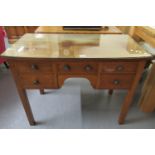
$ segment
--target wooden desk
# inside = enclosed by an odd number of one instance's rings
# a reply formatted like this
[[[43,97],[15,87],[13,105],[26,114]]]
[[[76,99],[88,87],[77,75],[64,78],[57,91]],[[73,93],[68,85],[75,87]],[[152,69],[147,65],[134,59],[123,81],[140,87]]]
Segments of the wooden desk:
[[[113,35],[85,34],[26,34],[17,42],[10,48],[5,51],[2,56],[8,60],[22,103],[28,118],[30,124],[34,126],[35,122],[25,90],[28,89],[40,89],[42,94],[44,89],[57,89],[61,87],[66,79],[69,78],[83,77],[89,80],[93,88],[98,89],[124,89],[128,90],[127,94],[123,103],[122,106],[119,118],[119,122],[121,125],[124,121],[132,101],[136,87],[139,81],[145,66],[146,61],[152,57],[145,51],[131,38],[127,35]]]
[[[94,31],[90,30],[92,31],[88,31],[80,30],[82,31],[78,30],[65,30],[64,31],[63,26],[41,26],[37,28],[35,32],[38,33],[62,33],[69,34],[67,33],[78,34],[76,33],[81,34],[120,34],[122,33],[118,28],[113,26],[109,26],[109,28],[107,29],[102,28],[102,29],[98,31]]]

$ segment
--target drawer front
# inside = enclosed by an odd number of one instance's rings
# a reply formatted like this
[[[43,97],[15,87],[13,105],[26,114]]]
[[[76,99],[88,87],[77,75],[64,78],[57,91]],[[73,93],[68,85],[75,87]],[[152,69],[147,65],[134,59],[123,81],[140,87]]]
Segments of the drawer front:
[[[18,71],[18,73],[50,73],[54,71],[54,68],[52,63],[48,62],[40,62],[34,61],[30,62],[26,61],[27,62],[22,61],[24,62],[16,62],[16,64],[15,64]]]
[[[59,64],[58,65],[58,73],[61,74],[97,74],[98,69],[98,65],[97,63],[89,62],[84,62],[86,63],[80,62],[63,62]]]
[[[25,75],[21,75],[20,78],[20,82],[23,87],[28,88],[57,88],[57,86],[56,75],[48,75],[50,74],[46,75],[47,74],[42,75],[38,76],[40,75],[29,75],[23,74]]]
[[[101,76],[100,87],[100,88],[111,89],[129,89],[131,86],[135,75],[133,74],[112,74],[108,75],[105,75]]]
[[[138,65],[138,62],[103,62],[105,63],[101,63],[101,72],[104,73],[135,73]]]

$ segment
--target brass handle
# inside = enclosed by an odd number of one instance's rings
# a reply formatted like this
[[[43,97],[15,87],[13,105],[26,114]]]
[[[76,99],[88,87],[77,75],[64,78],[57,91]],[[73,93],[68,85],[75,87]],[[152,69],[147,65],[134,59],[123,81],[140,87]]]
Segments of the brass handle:
[[[68,65],[64,65],[64,70],[67,71],[71,70],[71,67]]]
[[[39,85],[41,83],[37,80],[34,80],[33,83],[35,85]]]
[[[116,67],[116,70],[119,71],[123,71],[124,69],[125,68],[121,65],[120,65]]]
[[[112,82],[116,85],[120,84],[120,81],[119,80],[115,80]]]
[[[38,70],[38,66],[34,64],[33,63],[31,67],[32,69],[33,70]]]
[[[94,68],[92,66],[88,65],[86,65],[85,68],[86,71],[90,71]]]

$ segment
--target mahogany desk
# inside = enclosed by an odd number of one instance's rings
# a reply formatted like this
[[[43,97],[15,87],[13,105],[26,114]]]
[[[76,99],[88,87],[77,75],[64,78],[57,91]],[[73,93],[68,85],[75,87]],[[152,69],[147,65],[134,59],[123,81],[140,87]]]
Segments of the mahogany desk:
[[[28,119],[30,124],[34,126],[35,122],[28,99],[26,93],[25,89],[57,89],[61,87],[67,78],[82,77],[87,78],[90,82],[93,88],[98,89],[124,89],[128,90],[127,94],[121,108],[119,119],[120,124],[124,123],[124,121],[132,101],[136,87],[139,81],[145,66],[146,61],[151,58],[151,55],[145,51],[131,38],[127,35],[123,35],[79,34],[26,34],[19,40],[10,48],[5,51],[2,55],[4,57],[8,60],[18,91],[20,97]]]
[[[38,33],[55,33],[59,34],[57,33],[63,34],[61,33],[68,34],[78,34],[76,33],[81,34],[122,34],[122,33],[117,27],[113,26],[109,26],[108,29],[103,28],[100,30],[95,31],[89,30],[65,30],[64,31],[63,26],[41,26],[37,28],[35,32]]]

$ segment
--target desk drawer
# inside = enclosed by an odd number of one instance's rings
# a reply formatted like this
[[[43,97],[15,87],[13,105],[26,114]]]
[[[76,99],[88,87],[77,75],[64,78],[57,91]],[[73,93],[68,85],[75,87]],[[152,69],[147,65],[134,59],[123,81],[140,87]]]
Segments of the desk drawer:
[[[63,62],[60,64],[58,64],[58,70],[59,74],[97,74],[98,69],[98,65],[97,63],[89,62],[83,62],[85,63],[81,62]]]
[[[138,62],[103,62],[105,63],[101,63],[101,72],[104,73],[135,73],[138,65]]]
[[[18,73],[50,73],[54,71],[54,69],[53,64],[49,62],[45,62],[31,61],[24,61],[20,62],[16,62],[16,68],[18,71]]]
[[[38,76],[40,75],[24,75],[26,74],[20,76],[20,82],[23,87],[28,88],[55,88],[57,87],[56,76],[57,75],[51,75],[47,74],[49,75],[46,74]]]
[[[101,76],[100,86],[101,88],[110,89],[127,89],[131,87],[133,80],[135,75],[133,74],[111,74],[109,75],[105,75]]]

